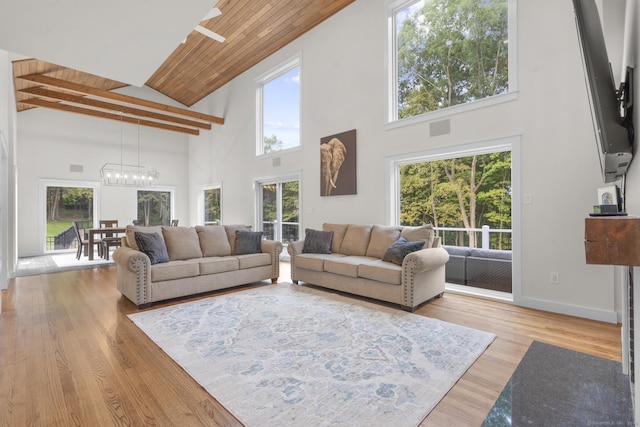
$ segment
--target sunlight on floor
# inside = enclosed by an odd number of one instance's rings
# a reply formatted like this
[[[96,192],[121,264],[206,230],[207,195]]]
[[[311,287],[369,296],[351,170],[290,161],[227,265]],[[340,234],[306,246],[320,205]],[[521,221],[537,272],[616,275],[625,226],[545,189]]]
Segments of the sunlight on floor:
[[[94,260],[88,260],[87,256],[82,256],[79,261],[76,258],[76,251],[71,252],[59,252],[47,254],[40,256],[27,257],[19,258],[15,276],[17,277],[31,275],[51,273],[78,269],[98,267],[114,265],[112,258],[108,261],[98,256],[97,251],[94,255]]]

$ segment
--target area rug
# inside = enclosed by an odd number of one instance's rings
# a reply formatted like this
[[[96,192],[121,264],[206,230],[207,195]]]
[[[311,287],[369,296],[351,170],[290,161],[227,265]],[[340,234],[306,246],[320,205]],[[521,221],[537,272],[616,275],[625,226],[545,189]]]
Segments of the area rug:
[[[492,334],[315,289],[283,283],[128,315],[132,321],[229,411],[247,426],[322,426],[329,425],[352,426],[414,426],[419,424],[496,337]]]
[[[525,426],[633,426],[633,408],[628,376],[623,374],[621,363],[544,343],[535,340],[530,347],[484,422],[482,427]]]

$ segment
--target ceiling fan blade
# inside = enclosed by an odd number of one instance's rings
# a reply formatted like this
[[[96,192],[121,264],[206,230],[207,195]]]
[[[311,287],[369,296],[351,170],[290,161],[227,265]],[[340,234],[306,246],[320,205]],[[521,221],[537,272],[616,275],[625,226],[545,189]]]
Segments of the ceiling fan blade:
[[[225,41],[225,37],[222,36],[200,25],[195,26],[195,30],[208,37],[221,43]]]
[[[216,6],[209,11],[201,21],[206,21],[210,19],[214,18],[221,15],[221,12]]]

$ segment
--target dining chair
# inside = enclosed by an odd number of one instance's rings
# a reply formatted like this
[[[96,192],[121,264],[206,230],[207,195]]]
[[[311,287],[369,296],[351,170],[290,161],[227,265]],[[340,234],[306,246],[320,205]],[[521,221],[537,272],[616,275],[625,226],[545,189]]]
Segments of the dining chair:
[[[77,260],[80,260],[82,254],[83,248],[85,253],[86,254],[88,250],[88,240],[83,239],[83,236],[81,235],[79,227],[78,222],[74,221],[73,224],[73,229],[74,229],[77,241],[77,251],[76,256]]]
[[[175,219],[171,220],[171,226],[173,227],[178,226],[179,219],[178,221],[178,219]]]
[[[85,256],[88,256],[88,251],[94,248],[89,249],[89,241],[88,237],[85,232],[88,225],[86,221],[74,221],[73,226],[78,242],[78,247],[76,257],[79,260],[82,254],[83,249]],[[102,256],[102,239],[94,239],[94,245],[98,248],[98,252],[99,256]]]
[[[121,237],[117,236],[110,232],[106,232],[102,238],[102,257],[109,261],[109,255],[111,246],[116,248],[121,246]],[[118,220],[99,220],[100,228],[105,228],[118,227]]]

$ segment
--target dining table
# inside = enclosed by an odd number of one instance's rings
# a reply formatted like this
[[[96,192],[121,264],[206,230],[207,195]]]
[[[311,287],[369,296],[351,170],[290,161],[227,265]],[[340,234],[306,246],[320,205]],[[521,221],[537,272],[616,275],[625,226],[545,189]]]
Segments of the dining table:
[[[125,233],[126,229],[125,227],[104,227],[100,228],[96,228],[84,229],[87,234],[89,251],[88,249],[88,260],[94,260],[94,251],[93,249],[96,235],[103,235],[111,233],[113,235]]]

